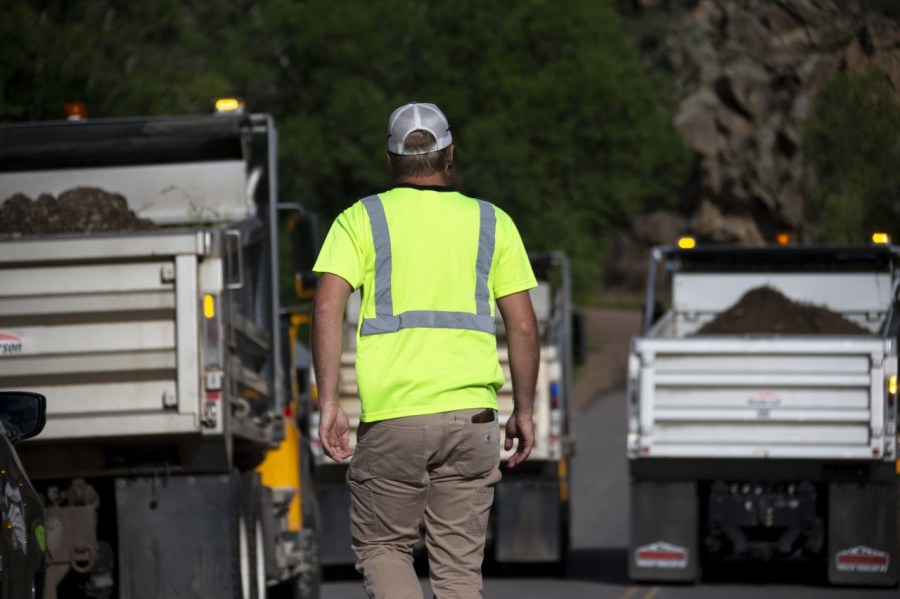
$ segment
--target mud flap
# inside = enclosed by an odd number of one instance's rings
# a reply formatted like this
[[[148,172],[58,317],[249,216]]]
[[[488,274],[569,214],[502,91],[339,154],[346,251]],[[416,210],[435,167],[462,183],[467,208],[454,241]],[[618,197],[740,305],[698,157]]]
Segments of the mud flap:
[[[897,487],[895,483],[884,483],[834,482],[829,484],[828,555],[828,581],[833,584],[877,586],[892,586],[898,583],[898,562],[900,550],[898,546],[898,502]]]
[[[657,482],[631,481],[631,539],[629,551],[628,572],[630,579],[637,581],[676,581],[689,582],[697,580],[700,574],[698,548],[698,508],[697,485],[692,482]]]
[[[147,599],[163,597],[173,599],[193,597],[233,597],[239,595],[230,572],[236,548],[231,524],[240,508],[239,476],[206,475],[151,478],[120,478],[115,480],[120,572],[119,581],[120,599]]]
[[[497,562],[558,562],[564,558],[562,521],[558,481],[553,480],[523,479],[500,482],[497,486],[494,506],[495,518],[494,555]]]

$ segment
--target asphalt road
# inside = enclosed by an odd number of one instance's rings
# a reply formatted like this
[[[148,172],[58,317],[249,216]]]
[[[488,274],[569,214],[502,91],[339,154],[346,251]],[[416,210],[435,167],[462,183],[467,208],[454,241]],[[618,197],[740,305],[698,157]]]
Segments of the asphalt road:
[[[816,573],[792,571],[775,573],[763,570],[723,574],[695,585],[633,585],[626,577],[626,549],[628,542],[628,503],[627,472],[624,454],[625,403],[623,391],[617,390],[594,397],[573,420],[577,442],[577,454],[573,462],[572,499],[573,503],[572,546],[568,559],[565,578],[486,571],[484,597],[488,599],[542,599],[560,597],[575,599],[834,599],[899,599],[899,589],[870,589],[829,587]],[[330,578],[324,582],[321,599],[358,599],[366,597],[359,580],[350,572],[342,578]],[[425,597],[429,598],[427,579],[422,578]]]

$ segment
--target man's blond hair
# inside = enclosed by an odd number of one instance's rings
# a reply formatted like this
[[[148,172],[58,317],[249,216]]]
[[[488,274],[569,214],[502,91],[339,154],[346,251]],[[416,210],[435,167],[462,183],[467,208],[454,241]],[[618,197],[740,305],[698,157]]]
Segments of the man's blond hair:
[[[390,175],[392,183],[398,183],[410,178],[431,176],[437,174],[446,175],[451,167],[450,146],[444,149],[423,154],[404,155],[390,154]],[[417,130],[410,133],[404,141],[404,150],[409,151],[417,151],[434,146],[436,142],[432,134],[423,130]]]

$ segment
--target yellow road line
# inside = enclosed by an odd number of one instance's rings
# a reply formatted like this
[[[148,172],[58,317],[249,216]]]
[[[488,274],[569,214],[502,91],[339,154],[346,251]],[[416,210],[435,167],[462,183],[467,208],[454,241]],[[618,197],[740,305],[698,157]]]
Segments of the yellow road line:
[[[653,599],[656,595],[661,589],[662,588],[658,586],[654,586],[646,595],[644,595],[643,599]]]
[[[623,593],[619,599],[630,599],[634,596],[641,591],[643,591],[646,587],[631,586]],[[640,599],[653,599],[656,595],[662,588],[658,586],[654,586],[648,590],[648,592]]]
[[[631,599],[632,596],[637,593],[640,589],[639,587],[631,586],[623,593],[620,599]]]

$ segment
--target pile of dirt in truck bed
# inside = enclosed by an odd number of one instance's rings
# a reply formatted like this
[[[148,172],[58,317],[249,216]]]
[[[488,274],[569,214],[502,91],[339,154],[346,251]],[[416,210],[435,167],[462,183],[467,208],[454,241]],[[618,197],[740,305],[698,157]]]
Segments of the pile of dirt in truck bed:
[[[871,331],[849,321],[839,314],[820,306],[795,302],[771,287],[759,287],[749,291],[734,305],[698,330],[696,335],[775,334],[806,335],[872,335]]]
[[[80,187],[63,192],[56,198],[49,194],[42,194],[35,201],[22,194],[16,194],[6,199],[0,206],[0,234],[15,236],[31,236],[53,234],[87,234],[107,232],[124,232],[155,229],[156,225],[150,220],[137,217],[129,208],[124,197],[98,188]]]

